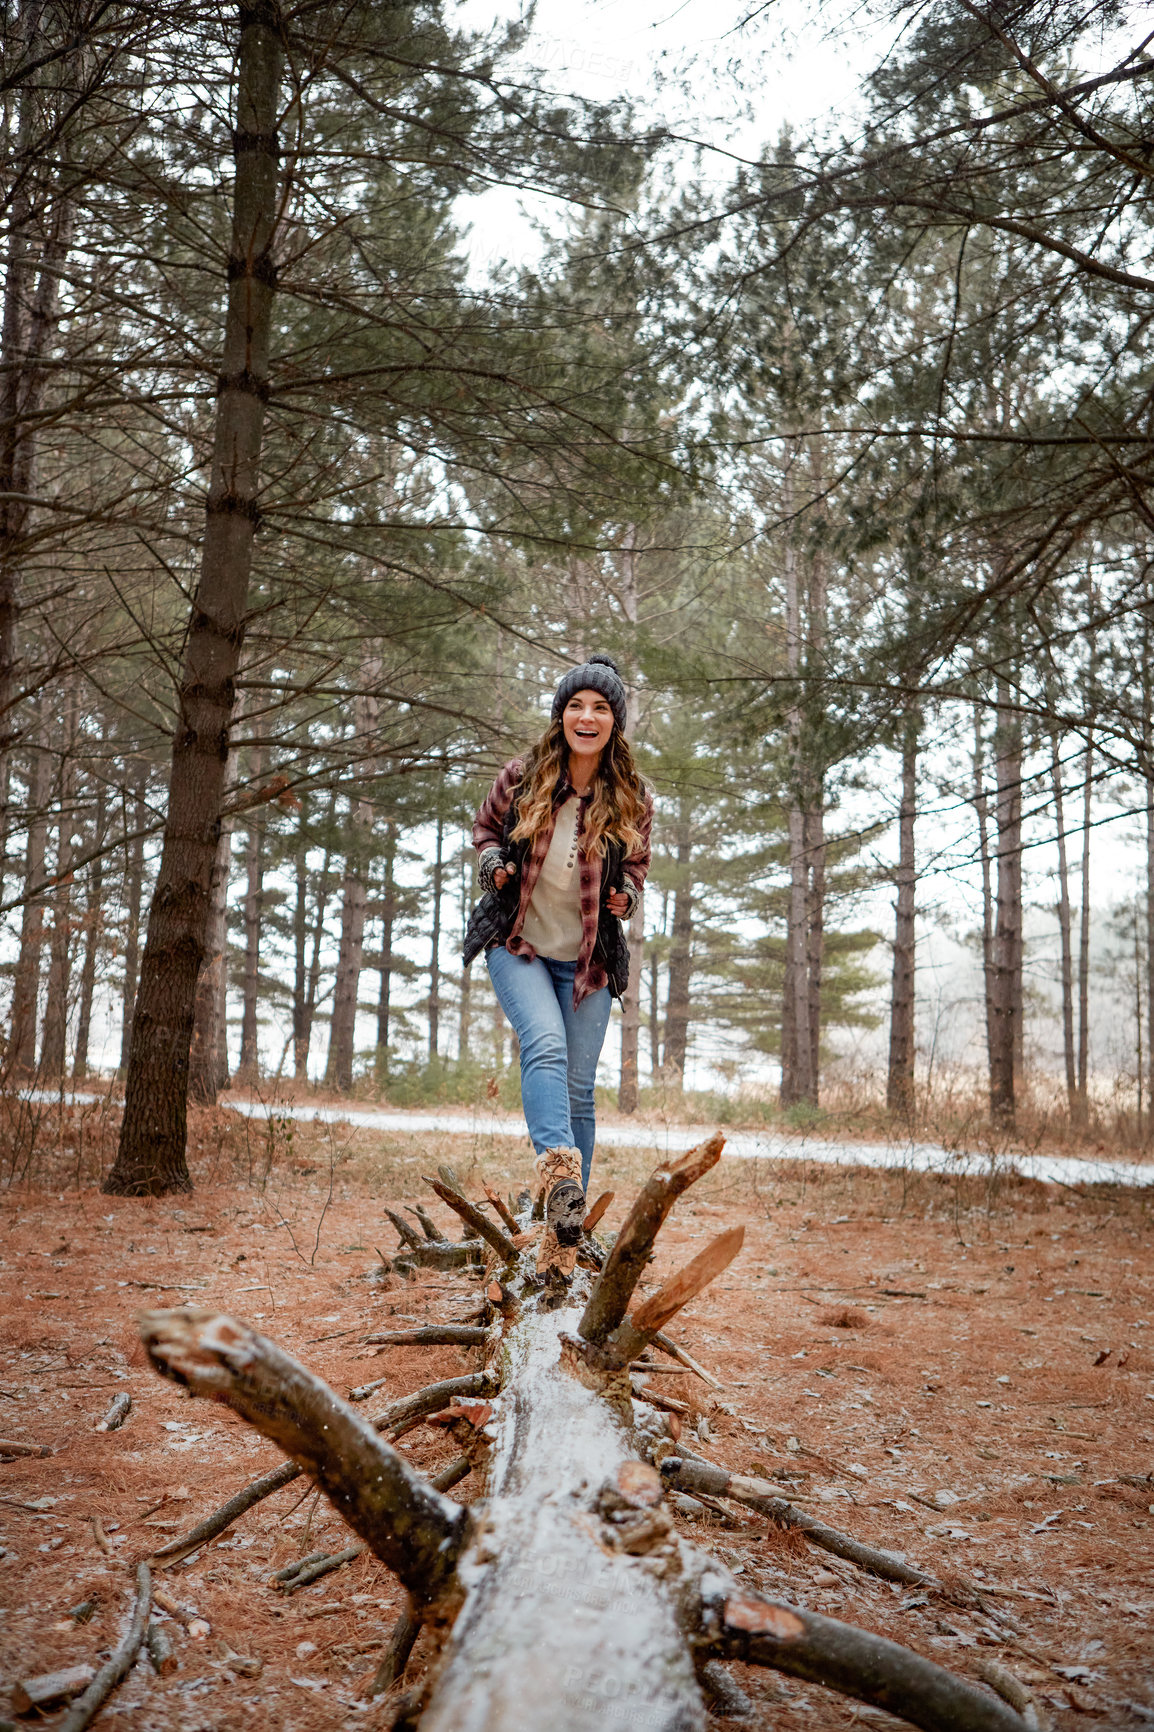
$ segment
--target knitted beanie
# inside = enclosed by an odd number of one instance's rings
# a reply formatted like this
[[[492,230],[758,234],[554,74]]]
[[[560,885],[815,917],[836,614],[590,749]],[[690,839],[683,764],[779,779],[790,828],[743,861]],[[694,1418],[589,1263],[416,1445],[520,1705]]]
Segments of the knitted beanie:
[[[616,725],[623,733],[626,725],[626,692],[615,662],[607,653],[594,653],[584,664],[571,669],[562,679],[554,696],[551,714],[553,721],[561,716],[569,700],[576,694],[584,690],[594,690],[606,699],[611,707]]]

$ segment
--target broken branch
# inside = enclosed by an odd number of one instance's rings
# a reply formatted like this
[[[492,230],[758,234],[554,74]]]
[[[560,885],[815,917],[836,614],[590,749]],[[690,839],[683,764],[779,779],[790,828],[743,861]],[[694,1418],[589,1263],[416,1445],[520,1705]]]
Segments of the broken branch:
[[[131,1396],[128,1391],[121,1390],[115,1397],[103,1417],[97,1425],[96,1430],[103,1432],[111,1432],[121,1427],[127,1418],[131,1409]]]
[[[72,1705],[60,1723],[57,1732],[83,1732],[112,1692],[128,1673],[134,1663],[147,1631],[152,1601],[150,1570],[146,1562],[141,1562],[136,1569],[136,1596],[128,1631],[107,1662],[101,1667],[84,1692]]]
[[[277,1573],[276,1586],[287,1595],[291,1594],[361,1556],[367,1550],[364,1541],[349,1546],[336,1553],[313,1555],[303,1559],[289,1572],[282,1571]]]
[[[369,1699],[390,1689],[402,1676],[422,1625],[411,1604],[400,1614],[375,1675],[366,1692]]]
[[[507,1234],[486,1217],[481,1210],[468,1201],[461,1193],[442,1181],[422,1174],[424,1180],[446,1204],[454,1210],[468,1226],[490,1245],[505,1262],[514,1261],[518,1256],[517,1248]]]
[[[297,1461],[287,1461],[250,1483],[184,1535],[169,1542],[154,1553],[151,1562],[166,1567],[176,1564],[224,1531],[251,1507],[301,1476],[303,1470]],[[409,1418],[413,1403],[429,1403],[419,1407],[418,1416],[439,1409],[447,1392],[462,1394],[483,1393],[488,1386],[486,1382],[478,1383],[471,1376],[434,1385],[400,1401],[370,1422],[378,1430],[388,1430],[396,1409],[403,1409],[399,1422],[403,1423]],[[446,1492],[471,1472],[471,1464],[462,1456],[430,1480],[438,1491]],[[164,1604],[160,1588],[153,1591],[157,1604]]]
[[[978,1674],[986,1682],[1021,1715],[1024,1725],[1032,1732],[1050,1732],[1051,1723],[1049,1717],[1039,1706],[1034,1696],[1020,1681],[1016,1676],[991,1658],[979,1661],[977,1668]]]
[[[370,1421],[375,1429],[382,1432],[406,1429],[429,1413],[439,1410],[455,1397],[487,1394],[496,1384],[490,1373],[482,1371],[434,1383],[396,1401]]]
[[[153,1563],[169,1566],[181,1561],[201,1546],[219,1535],[251,1507],[301,1475],[302,1469],[296,1461],[287,1461],[245,1486],[217,1510],[180,1537],[169,1542],[153,1554]]]
[[[420,1242],[415,1246],[401,1250],[391,1262],[395,1271],[404,1272],[420,1267],[433,1269],[444,1272],[482,1263],[484,1256],[484,1243],[479,1238],[457,1242]]]
[[[939,1589],[942,1585],[936,1577],[897,1560],[890,1554],[865,1545],[821,1523],[776,1494],[767,1481],[732,1473],[699,1459],[690,1460],[671,1455],[661,1462],[660,1471],[667,1486],[688,1493],[728,1498],[771,1518],[782,1526],[800,1531],[815,1545],[880,1578],[909,1585]]]
[[[483,1345],[488,1332],[484,1327],[455,1324],[443,1324],[417,1327],[409,1330],[383,1331],[364,1338],[364,1345],[415,1345],[419,1346],[452,1345],[466,1347]]]
[[[587,1233],[591,1233],[604,1216],[615,1197],[615,1192],[607,1191],[599,1195],[587,1213],[583,1225],[583,1230]]]
[[[651,1344],[679,1362],[712,1387],[720,1391],[724,1389],[724,1385],[707,1371],[682,1347],[660,1330],[653,1335]]]
[[[426,1240],[433,1243],[450,1243],[448,1237],[433,1220],[422,1204],[418,1203],[414,1205],[406,1205],[419,1221],[424,1232]]]
[[[602,1345],[624,1319],[630,1299],[649,1257],[657,1234],[679,1196],[719,1161],[725,1139],[718,1133],[703,1144],[690,1151],[674,1166],[656,1170],[642,1188],[593,1288],[578,1330],[583,1339]]]
[[[508,1230],[515,1237],[520,1233],[521,1229],[518,1222],[497,1191],[485,1183],[484,1188],[486,1196]]]
[[[711,1560],[703,1559],[696,1640],[715,1654],[773,1668],[874,1705],[929,1732],[1023,1732],[1023,1720],[1000,1701],[973,1688],[967,1682],[907,1648],[865,1630],[816,1614],[796,1605],[770,1601],[739,1586]]]
[[[385,1212],[397,1232],[402,1244],[411,1247],[422,1247],[428,1236],[423,1237],[396,1211],[386,1205]]]
[[[49,1445],[28,1443],[14,1440],[0,1440],[0,1455],[19,1457],[47,1457],[52,1453]]]
[[[643,1351],[658,1331],[732,1262],[742,1247],[745,1227],[737,1227],[718,1236],[655,1293],[651,1295],[604,1340],[604,1346],[623,1363]]]
[[[434,1599],[449,1584],[469,1526],[467,1512],[437,1491],[326,1385],[268,1339],[226,1315],[179,1309],[146,1313],[140,1320],[141,1335],[151,1363],[158,1372],[198,1393],[224,1402],[280,1447],[313,1476],[347,1523],[422,1602]]]

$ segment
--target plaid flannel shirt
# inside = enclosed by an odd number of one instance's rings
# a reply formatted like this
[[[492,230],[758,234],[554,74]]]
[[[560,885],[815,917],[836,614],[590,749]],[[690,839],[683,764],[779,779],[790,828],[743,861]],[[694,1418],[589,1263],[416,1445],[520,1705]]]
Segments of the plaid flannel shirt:
[[[471,836],[479,857],[479,876],[483,889],[492,889],[494,869],[500,865],[503,822],[522,775],[522,759],[516,757],[504,765],[478,811]],[[606,984],[606,971],[594,958],[601,899],[601,860],[579,851],[579,871],[582,938],[574,980],[574,1006]],[[537,952],[521,935],[526,912],[552,839],[557,809],[575,792],[564,772],[553,797],[553,817],[532,841],[521,878],[518,912],[505,947],[512,953],[533,960]],[[639,850],[626,857],[623,866],[623,888],[629,898],[628,920],[636,909],[651,861],[650,839],[653,805],[647,790]],[[579,798],[578,835],[583,829],[588,796]]]

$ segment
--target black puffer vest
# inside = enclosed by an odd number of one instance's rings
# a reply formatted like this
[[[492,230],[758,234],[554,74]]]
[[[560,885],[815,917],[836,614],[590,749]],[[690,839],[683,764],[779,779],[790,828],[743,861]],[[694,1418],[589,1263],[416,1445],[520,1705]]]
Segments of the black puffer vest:
[[[501,858],[504,865],[516,864],[516,872],[502,888],[485,892],[472,910],[463,944],[463,961],[467,968],[481,951],[506,943],[514,925],[520,902],[520,885],[529,851],[529,840],[514,841],[511,834],[517,823],[521,788],[516,789],[502,825]],[[622,1000],[629,983],[629,949],[621,923],[606,907],[607,896],[621,886],[625,848],[617,841],[609,841],[602,861],[601,890],[597,937],[594,946],[594,958],[605,969],[611,996]]]

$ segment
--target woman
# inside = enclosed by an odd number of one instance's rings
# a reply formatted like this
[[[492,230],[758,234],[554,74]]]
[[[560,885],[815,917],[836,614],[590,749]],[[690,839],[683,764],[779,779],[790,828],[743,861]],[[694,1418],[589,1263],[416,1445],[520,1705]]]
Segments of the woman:
[[[465,943],[465,964],[483,947],[495,992],[519,1040],[523,1107],[546,1200],[546,1228],[537,1267],[572,1274],[584,1215],[595,1136],[594,1081],[613,996],[621,997],[628,982],[628,954],[620,922],[629,920],[638,903],[650,861],[651,798],[637,772],[625,735],[626,695],[615,662],[600,653],[567,673],[556,690],[549,728],[526,754],[505,764],[477,814],[472,833],[484,896],[472,915]]]

